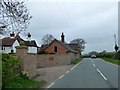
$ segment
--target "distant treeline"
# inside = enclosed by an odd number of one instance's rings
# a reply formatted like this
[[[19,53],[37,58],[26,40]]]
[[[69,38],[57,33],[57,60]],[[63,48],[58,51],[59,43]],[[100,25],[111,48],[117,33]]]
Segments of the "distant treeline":
[[[119,59],[120,61],[120,51],[117,53],[99,53],[95,54],[97,58],[110,58]],[[84,58],[90,58],[91,56],[91,54],[87,54],[82,56]]]

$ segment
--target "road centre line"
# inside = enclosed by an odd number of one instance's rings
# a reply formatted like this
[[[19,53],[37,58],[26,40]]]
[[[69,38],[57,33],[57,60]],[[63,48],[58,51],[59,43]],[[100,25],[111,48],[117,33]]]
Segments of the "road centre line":
[[[55,84],[55,82],[54,82],[47,87],[48,88],[49,88]]]
[[[95,64],[92,65],[95,67]]]
[[[92,59],[91,62],[93,63]]]
[[[97,70],[104,79],[107,80],[107,78],[101,73],[99,69],[97,69]]]
[[[62,75],[59,77],[60,79],[64,77],[64,75]]]

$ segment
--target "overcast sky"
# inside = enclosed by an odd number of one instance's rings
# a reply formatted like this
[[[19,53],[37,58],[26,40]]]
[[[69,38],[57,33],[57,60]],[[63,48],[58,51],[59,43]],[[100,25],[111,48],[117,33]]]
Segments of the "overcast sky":
[[[92,51],[96,51],[100,52],[104,50],[109,51],[113,51],[114,41],[114,34],[116,34],[117,36],[118,30],[118,0],[107,0],[103,2],[104,1],[98,0],[92,0],[88,2],[88,0],[83,1],[83,0],[78,1],[76,0],[69,0],[71,1],[63,0],[39,0],[39,2],[36,0],[33,1],[31,0],[28,2],[27,3],[27,8],[28,8],[30,13],[33,17],[27,30],[29,32],[32,34],[32,39],[35,39],[40,47],[41,43],[41,41],[42,37],[46,34],[50,34],[54,36],[56,39],[60,40],[60,36],[63,31],[65,35],[65,41],[69,43],[72,40],[78,38],[82,38],[87,42],[86,44],[86,48],[84,52],[85,53],[91,52]]]

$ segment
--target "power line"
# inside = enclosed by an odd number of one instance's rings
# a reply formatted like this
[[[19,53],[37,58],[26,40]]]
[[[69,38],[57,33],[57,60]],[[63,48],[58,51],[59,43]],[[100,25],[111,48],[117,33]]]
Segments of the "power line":
[[[64,9],[64,12],[63,10],[59,4],[57,0],[56,1],[56,3],[60,11],[67,22],[70,26],[73,26],[73,23],[71,21],[67,12],[65,9],[63,0],[62,2],[61,2]],[[66,13],[65,15],[65,10],[66,12]]]

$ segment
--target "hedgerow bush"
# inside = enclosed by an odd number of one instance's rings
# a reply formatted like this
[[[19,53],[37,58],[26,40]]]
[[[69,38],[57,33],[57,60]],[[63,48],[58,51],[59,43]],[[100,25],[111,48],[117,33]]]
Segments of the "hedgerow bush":
[[[20,64],[20,60],[18,60],[15,56],[7,54],[4,54],[3,52],[2,57],[2,88],[3,90],[5,89],[14,88],[18,89],[16,88],[39,88],[44,86],[46,82],[44,81],[35,81],[31,79],[29,79],[28,74],[29,72],[27,70],[23,70],[23,71],[19,69],[17,70],[16,70],[17,68]]]
[[[17,71],[14,70],[15,67],[19,66],[20,63],[18,59],[17,61],[17,58],[14,56],[8,54],[2,53],[2,78],[3,88],[4,86],[4,85],[18,74]]]
[[[97,54],[96,56],[99,58],[114,58],[115,54],[113,53],[104,53],[106,54],[102,53],[104,54]]]

